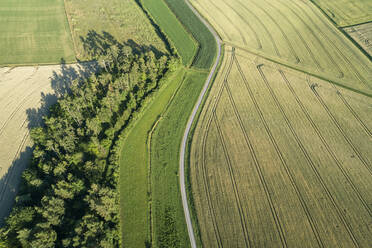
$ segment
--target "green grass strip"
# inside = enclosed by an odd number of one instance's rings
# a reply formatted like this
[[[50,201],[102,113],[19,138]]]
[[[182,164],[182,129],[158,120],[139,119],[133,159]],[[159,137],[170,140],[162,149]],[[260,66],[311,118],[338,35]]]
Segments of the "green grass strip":
[[[184,82],[157,126],[152,136],[151,149],[152,185],[153,233],[153,238],[155,247],[189,247],[189,240],[181,199],[179,186],[178,167],[180,146],[187,121],[207,77],[209,72],[192,71],[188,71]]]
[[[209,69],[213,64],[216,53],[216,43],[213,36],[206,27],[198,18],[187,5],[184,0],[164,0],[177,17],[181,22],[188,30],[197,41],[199,44],[199,48],[195,58],[193,62],[193,66],[199,68]]]
[[[143,6],[148,13],[161,28],[162,31],[166,34],[167,38],[171,40],[182,60],[184,66],[190,66],[192,62],[197,51],[198,45],[196,42],[185,29],[165,3],[161,0],[160,1],[146,0],[142,0],[141,2]]]
[[[152,96],[153,100],[149,102],[146,108],[145,108],[128,133],[123,144],[120,160],[120,211],[122,238],[122,243],[123,247],[145,247],[146,243],[150,242],[150,236],[149,229],[150,225],[149,218],[149,206],[148,179],[148,160],[149,156],[147,146],[148,135],[154,124],[166,107],[172,96],[182,81],[185,70],[182,68],[175,72],[172,77],[168,78],[161,89]]]

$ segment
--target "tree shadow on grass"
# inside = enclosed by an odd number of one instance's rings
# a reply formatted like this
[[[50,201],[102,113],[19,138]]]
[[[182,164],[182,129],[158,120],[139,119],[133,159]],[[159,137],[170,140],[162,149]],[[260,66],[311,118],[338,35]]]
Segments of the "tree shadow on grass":
[[[109,33],[104,31],[100,34],[93,30],[89,30],[85,38],[80,35],[80,39],[83,44],[84,49],[88,54],[91,58],[96,59],[102,55],[107,55],[110,47],[114,45],[120,48],[125,47],[123,46],[128,46],[132,48],[133,53],[140,54],[144,52],[152,51],[157,58],[167,54],[165,54],[152,45],[146,46],[148,45],[140,45],[133,40],[129,38],[127,41],[123,42],[118,41],[116,38]]]

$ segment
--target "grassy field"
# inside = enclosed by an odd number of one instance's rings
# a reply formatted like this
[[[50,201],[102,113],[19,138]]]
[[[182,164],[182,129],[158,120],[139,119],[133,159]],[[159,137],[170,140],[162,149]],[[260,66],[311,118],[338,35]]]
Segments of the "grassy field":
[[[75,57],[74,50],[70,32],[65,12],[63,0],[51,0],[47,1],[39,0],[1,0],[0,5],[0,65],[33,64],[48,64],[59,63],[62,59],[68,62],[75,62]]]
[[[149,160],[148,141],[150,132],[171,99],[176,90],[182,82],[185,72],[181,67],[175,74],[163,83],[165,84],[158,92],[154,94],[153,99],[142,113],[142,115],[136,122],[131,130],[126,137],[123,145],[120,164],[122,165],[120,175],[122,179],[120,180],[121,204],[121,210],[123,242],[124,247],[143,247],[147,243],[151,243],[150,215],[149,217],[151,194],[149,186]]]
[[[186,28],[191,33],[198,43],[199,48],[192,64],[195,68],[209,69],[213,63],[215,57],[216,51],[216,45],[213,36],[200,20],[196,16],[186,4],[184,0],[164,0],[177,17]]]
[[[194,199],[204,247],[299,247],[371,247],[372,239],[369,234],[371,230],[372,178],[371,133],[372,119],[370,114],[372,103],[371,98],[336,86],[328,82],[278,64],[239,49],[230,48],[226,51],[224,64],[212,89],[196,128],[191,149],[191,179]]]
[[[344,28],[343,30],[355,40],[371,57],[372,55],[372,22],[368,23],[367,23],[349,27]]]
[[[339,26],[348,26],[366,22],[372,21],[372,2],[369,0],[351,0],[353,1],[345,0],[311,0],[320,8]]]
[[[123,242],[124,247],[142,247],[151,244],[155,247],[187,247],[188,239],[178,184],[178,169],[179,149],[184,127],[188,118],[185,114],[190,112],[207,75],[207,72],[190,72],[181,67],[168,81],[164,87],[154,97],[133,126],[125,140],[121,157],[121,206]],[[149,149],[149,141],[151,145],[151,153]]]
[[[193,39],[176,17],[167,6],[164,1],[141,0],[144,8],[145,8],[155,21],[167,35],[173,44],[181,58],[184,66],[189,66],[193,61],[198,48],[198,44]]]
[[[258,1],[251,0],[247,1],[237,0],[227,2],[220,0],[215,1],[205,0],[191,0],[192,4],[203,14],[216,29],[225,42],[234,46],[242,48],[278,63],[286,65],[334,82],[354,90],[372,93],[372,84],[371,61],[325,17],[321,11],[312,3],[303,1],[287,1],[283,0],[273,1],[266,0]]]
[[[159,37],[148,19],[136,2],[131,0],[110,0],[106,1],[94,0],[89,1],[71,0],[65,0],[66,6],[66,10],[72,30],[77,58],[81,60],[89,59],[92,57],[85,52],[84,45],[100,48],[100,44],[91,42],[99,38],[98,34],[101,35],[103,31],[109,34],[107,37],[111,36],[120,42],[129,44],[134,48],[143,49],[141,48],[150,49],[160,53],[168,53],[164,43]],[[84,42],[81,37],[85,40]]]

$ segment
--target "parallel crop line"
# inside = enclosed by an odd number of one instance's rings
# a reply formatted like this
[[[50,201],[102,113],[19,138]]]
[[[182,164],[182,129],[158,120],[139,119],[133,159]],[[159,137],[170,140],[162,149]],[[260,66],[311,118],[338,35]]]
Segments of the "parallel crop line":
[[[334,59],[324,45],[320,40],[318,36],[314,33],[313,29],[307,24],[301,16],[288,5],[286,1],[283,1],[282,5],[283,4],[295,15],[296,15],[299,20],[304,24],[315,39],[316,39],[320,46],[326,54],[329,59],[330,59],[332,63],[337,69],[339,74],[338,78],[343,78],[344,76],[344,74],[340,67],[335,61]],[[320,29],[313,21],[308,15],[308,14],[301,9],[301,11],[305,13],[305,15],[307,15],[313,24],[318,30],[318,32],[325,36],[323,32]],[[296,2],[294,2],[290,1],[294,4],[298,6]],[[333,42],[332,45],[334,46]]]
[[[307,82],[312,91],[323,108],[334,124],[342,135],[345,140],[350,146],[357,155],[359,159],[370,173],[372,176],[372,170],[357,148],[352,142],[351,140],[346,134],[338,122],[335,117],[331,112],[326,104],[315,88],[316,86],[317,85],[312,85],[309,78],[307,78]]]
[[[304,45],[305,47],[312,59],[315,64],[320,71],[324,71],[324,70],[317,59],[316,59],[314,54],[301,34],[298,30],[289,19],[286,15],[284,15],[282,11],[280,9],[273,5],[269,2],[265,0],[266,4],[270,6],[278,12],[290,25],[293,29]]]
[[[244,83],[247,89],[251,99],[254,104],[256,110],[265,126],[267,125],[264,119],[261,111],[256,100],[252,91],[248,83],[247,79],[246,79],[238,61],[234,53],[233,55],[234,61],[235,61],[239,72]],[[287,247],[287,245],[284,233],[278,216],[274,210],[273,214],[274,219],[280,236],[281,242],[283,247]],[[275,211],[274,205],[270,197],[269,198],[268,197],[270,204]],[[262,171],[260,174],[263,179],[262,173],[261,175]],[[265,182],[264,187],[266,184]]]
[[[243,34],[239,28],[235,26],[233,21],[223,12],[225,11],[222,11],[216,4],[215,5],[213,1],[209,1],[211,4],[212,5],[226,18],[238,32],[241,37],[243,41],[244,45],[247,45],[247,43]]]
[[[350,62],[350,61],[335,44],[331,41],[327,35],[323,34],[322,30],[320,32],[329,42],[349,65],[351,68],[352,66],[352,71],[361,82],[369,88],[371,88],[365,78],[362,76],[354,65],[354,64]],[[349,46],[346,42],[341,36],[340,38],[340,34],[335,33],[335,32],[323,19],[324,17],[319,15],[313,8],[312,6],[309,6],[310,10],[318,17],[327,28],[330,31],[337,37],[339,41],[341,41],[344,45],[346,47],[357,57],[359,57],[354,50],[349,48]],[[365,64],[361,62],[359,65],[361,65],[366,68]],[[368,67],[367,70],[371,70]],[[312,20],[310,17],[308,18]],[[307,6],[307,3],[303,3],[306,4]],[[303,10],[303,7],[299,7],[302,8]]]
[[[204,133],[202,147],[202,153],[203,161],[202,159],[203,175],[203,183],[205,191],[207,196],[207,201],[210,214],[211,212],[212,223],[217,242],[218,247],[223,247],[221,236],[218,227],[215,214],[214,207],[212,203],[211,196],[209,188],[210,188],[209,182],[206,175],[207,175],[205,149],[206,151],[206,144],[207,136],[209,132],[211,123],[212,122],[213,114],[211,114],[207,122],[206,132]],[[212,107],[212,113],[214,112],[216,108],[223,91],[224,86],[222,83],[221,87],[218,92],[217,95],[216,99]],[[228,67],[225,78],[227,78],[231,70],[231,69],[233,61],[232,58]]]
[[[258,65],[257,68],[272,97],[277,107],[280,111],[285,120],[286,123],[291,132],[305,156],[308,162],[314,170],[314,165],[306,151],[297,135],[292,126],[288,118],[285,113],[283,108],[279,102],[274,92],[270,86],[268,81],[261,67],[264,65]],[[304,209],[310,224],[313,232],[316,238],[317,242],[320,247],[324,247],[324,245],[320,237],[319,232],[318,230],[307,206],[294,179],[294,177],[287,166],[287,164],[285,164],[287,174],[291,180],[292,185],[295,190],[303,208]]]
[[[297,64],[301,62],[301,61],[294,49],[288,37],[284,31],[283,30],[281,26],[267,11],[254,1],[252,1],[252,3],[258,8],[266,14],[278,28],[278,29],[281,33],[285,39],[291,52],[295,59],[295,63]],[[247,1],[247,2],[251,2],[251,1]]]
[[[372,134],[368,127],[366,125],[360,118],[358,115],[349,104],[345,98],[343,96],[339,90],[332,84],[332,85],[336,91],[336,93],[342,101],[344,104],[363,128],[365,132],[366,132],[368,136],[372,138]]]
[[[266,26],[257,15],[243,4],[238,0],[237,2],[239,3],[242,8],[248,12],[261,24],[265,31],[267,33],[270,38],[270,40],[273,45],[275,51],[278,57],[280,58],[282,57],[276,44],[275,40],[270,32],[267,28]]]
[[[236,10],[229,4],[228,5],[228,1],[225,1],[227,2],[223,2],[228,6],[229,6],[230,9],[236,13],[239,17],[249,28],[253,33],[255,37],[257,44],[257,49],[262,49],[262,44],[260,40],[256,31],[255,31],[250,23]]]
[[[245,244],[246,244],[246,247],[252,247],[252,242],[249,237],[248,232],[246,229],[246,222],[239,194],[238,189],[236,182],[234,173],[231,162],[226,145],[224,139],[221,129],[219,125],[217,117],[215,112],[211,113],[213,114],[214,119],[218,132],[219,136],[223,149],[226,161],[227,161],[229,173],[230,178],[233,185],[234,192],[236,203],[237,203],[240,220],[243,231]]]
[[[290,84],[290,83],[282,70],[279,70],[279,71],[287,86],[291,92],[295,99],[297,103],[300,107],[302,111],[322,142],[326,149],[333,159],[338,167],[341,171],[348,181],[348,182],[352,184],[352,182],[342,167],[338,159],[329,146],[325,139],[316,125],[309,114],[306,108],[301,101]],[[337,211],[338,215],[346,229],[351,238],[351,239],[356,247],[360,247],[354,235],[350,226],[347,222],[341,210],[336,203],[332,195],[330,195],[331,199],[333,205]]]

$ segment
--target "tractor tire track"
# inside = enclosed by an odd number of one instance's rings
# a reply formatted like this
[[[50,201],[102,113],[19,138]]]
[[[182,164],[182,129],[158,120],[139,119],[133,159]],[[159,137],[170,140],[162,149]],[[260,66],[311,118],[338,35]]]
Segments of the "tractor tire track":
[[[346,172],[341,165],[337,157],[331,149],[317,126],[312,119],[307,110],[295,92],[291,85],[289,81],[282,70],[279,69],[279,73],[280,73],[284,81],[291,92],[296,101],[299,106],[314,130],[317,134],[318,138],[319,137],[327,151],[331,156],[335,163],[349,183],[353,184],[351,180]],[[354,245],[354,246],[359,247],[359,245],[353,233],[349,223],[347,223],[346,219],[340,208],[338,206],[332,196],[332,203],[334,206],[338,214],[340,219],[345,227]]]
[[[209,1],[210,4],[214,6],[214,8],[218,10],[232,25],[238,32],[240,36],[241,37],[244,44],[245,45],[247,45],[247,43],[243,33],[242,32],[239,28],[235,26],[234,22],[220,9],[222,8],[219,8],[216,4],[215,5],[213,1]]]
[[[334,84],[332,84],[333,87],[336,91],[336,93],[340,99],[341,99],[344,104],[352,114],[354,117],[359,123],[370,138],[372,138],[372,134],[370,130],[367,126],[360,118],[358,115],[343,96],[339,90],[338,90]]]
[[[253,5],[254,5],[263,12],[264,12],[267,17],[278,27],[278,31],[279,30],[286,41],[290,50],[290,52],[295,59],[294,63],[299,64],[301,61],[294,49],[291,42],[279,23],[277,23],[277,22],[267,11],[254,1],[252,1]],[[250,1],[249,1],[247,2],[252,2]]]
[[[319,94],[316,89],[315,89],[317,85],[315,84],[311,84],[309,77],[307,77],[307,81],[308,85],[316,97],[318,101],[326,112],[329,117],[337,128],[345,140],[353,150],[355,152],[359,159],[363,164],[372,176],[372,169],[365,159],[364,159],[359,150],[355,146],[352,142],[351,140],[346,134],[340,125],[335,117],[331,112],[321,96]]]
[[[238,210],[240,218],[241,226],[243,230],[244,239],[246,247],[252,247],[252,242],[248,234],[248,230],[246,230],[246,221],[240,198],[238,189],[234,173],[231,162],[223,135],[215,112],[212,113],[217,129],[220,141],[222,145],[226,161],[227,162],[230,179],[232,183],[236,202],[238,207]]]
[[[340,67],[335,61],[334,59],[329,52],[325,47],[323,43],[320,41],[319,37],[315,34],[313,29],[307,24],[301,16],[288,5],[286,1],[283,1],[281,0],[283,5],[285,5],[307,28],[312,35],[317,41],[319,45],[323,50],[327,56],[331,61],[331,62],[335,67],[337,70],[339,75],[336,77],[341,78],[345,77],[344,76],[344,74]],[[306,12],[305,12],[301,9],[304,14],[307,15],[313,24],[318,30],[318,32],[322,34],[323,37],[325,37],[324,33],[320,30],[320,29],[314,22],[307,14]],[[293,4],[298,6],[296,2],[290,1]],[[332,42],[331,44],[334,46],[334,45]]]
[[[247,25],[254,35],[254,36],[256,40],[257,45],[257,49],[260,50],[262,49],[262,44],[256,31],[255,31],[250,23],[236,10],[229,4],[228,5],[228,1],[225,1],[227,2],[223,2],[237,15],[238,15],[241,20]]]
[[[288,176],[289,177],[292,184],[292,186],[295,190],[298,197],[305,212],[312,230],[319,246],[320,247],[324,247],[324,245],[320,237],[319,232],[319,231],[311,214],[302,195],[295,181],[294,176],[290,170],[283,157],[283,162],[285,162],[286,171]],[[292,134],[295,138],[301,149],[305,155],[305,156],[308,160],[309,156],[306,157],[307,153],[304,149],[304,148],[288,119],[286,115],[275,94],[270,86],[268,81],[262,69],[263,64],[256,66],[257,70],[259,71],[260,75],[268,89],[270,93],[270,94],[274,101],[276,106],[280,111],[285,120],[286,123]],[[279,153],[280,152],[281,153],[278,145],[276,145]],[[276,143],[273,137],[272,137],[275,143]],[[312,166],[314,166],[312,163],[311,161]]]
[[[358,79],[361,82],[369,88],[371,88],[368,83],[366,79],[362,76],[354,65],[342,52],[330,39],[327,35],[323,34],[324,33],[320,31],[320,35],[321,33],[325,39],[326,38],[329,42],[336,50],[338,53],[344,60],[352,69],[352,71]],[[359,58],[359,56],[356,52],[349,48],[349,47],[349,46],[343,38],[331,28],[329,23],[328,25],[323,18],[325,17],[319,15],[314,9],[313,6],[309,6],[309,8],[312,12],[313,14],[317,16],[320,21],[327,27],[327,29],[333,33],[337,39],[343,43],[345,47],[347,47],[355,56]],[[366,66],[361,60],[359,65],[361,65],[366,69],[369,71],[370,69],[366,67]],[[304,2],[304,4],[308,6],[308,3]],[[299,8],[303,9],[303,6]],[[310,17],[308,19],[312,20]],[[306,12],[306,10],[303,11]],[[295,1],[290,1],[293,2]]]
[[[278,57],[280,58],[282,57],[277,46],[275,41],[272,35],[269,31],[266,26],[257,15],[243,4],[242,4],[240,0],[236,1],[239,3],[242,8],[253,16],[261,25],[265,31],[268,35],[275,51]]]
[[[212,203],[210,190],[210,186],[209,182],[207,178],[208,172],[207,174],[206,161],[205,153],[206,147],[206,143],[207,137],[209,133],[211,124],[213,119],[213,113],[217,107],[224,88],[224,84],[222,84],[217,94],[215,101],[212,106],[212,114],[211,112],[209,119],[208,117],[206,131],[204,134],[202,142],[202,154],[203,160],[202,158],[203,183],[204,187],[207,197],[208,208],[210,213],[211,213],[212,223],[218,247],[223,247],[222,240],[219,230],[216,218],[214,207]],[[227,68],[227,71],[225,75],[225,79],[227,78],[230,73],[233,61],[232,58]]]
[[[235,55],[233,53],[233,57],[238,69],[240,75],[247,89],[251,99],[254,104],[255,108],[257,112],[260,117],[262,123],[263,123],[265,127],[266,129],[266,123],[264,119],[261,111],[256,100],[247,80],[245,77],[238,60],[237,59]],[[274,205],[271,199],[271,196],[267,199],[271,202],[270,204],[272,207],[273,212],[274,216],[273,215],[278,230],[281,241],[283,247],[287,247],[287,243],[285,237],[282,226],[280,222],[279,217],[275,210]],[[260,169],[260,178],[264,179],[264,178],[262,173]],[[264,187],[268,190],[265,180],[262,181],[265,182]],[[256,159],[258,165],[258,161],[256,157]],[[250,147],[253,148],[252,144]],[[268,191],[267,194],[269,194]]]
[[[304,45],[308,53],[315,64],[319,71],[324,72],[324,68],[321,66],[319,62],[316,58],[314,54],[301,34],[291,21],[289,19],[286,15],[284,15],[282,11],[278,8],[272,4],[268,1],[264,0],[266,3],[266,4],[270,6],[274,9],[288,22],[295,32],[298,37],[299,37],[301,41]]]

